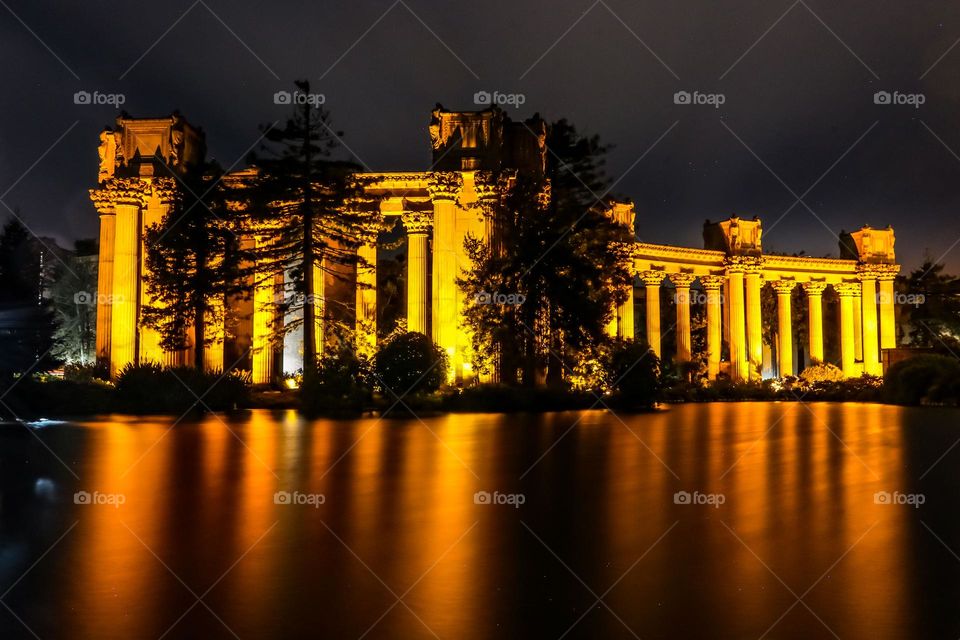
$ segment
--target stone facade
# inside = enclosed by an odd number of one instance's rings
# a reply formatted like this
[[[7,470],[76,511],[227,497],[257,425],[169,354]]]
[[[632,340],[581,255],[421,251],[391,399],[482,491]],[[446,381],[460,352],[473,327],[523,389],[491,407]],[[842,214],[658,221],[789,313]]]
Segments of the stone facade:
[[[841,259],[763,255],[761,220],[733,218],[704,225],[704,249],[634,242],[632,266],[644,289],[645,336],[653,350],[662,356],[660,289],[668,279],[676,289],[677,361],[692,360],[690,301],[694,284],[705,294],[707,367],[710,379],[725,374],[735,380],[759,379],[763,364],[761,286],[769,281],[778,295],[779,374],[797,374],[791,341],[791,294],[800,285],[807,296],[809,355],[813,360],[823,360],[822,294],[830,286],[839,294],[843,371],[846,376],[881,373],[879,350],[895,347],[893,279],[899,269],[895,262],[893,229],[866,228],[841,236]],[[498,243],[496,222],[485,217],[483,202],[495,194],[495,176],[517,171],[544,172],[547,163],[546,124],[538,118],[513,123],[497,109],[478,112],[450,112],[437,105],[428,127],[434,156],[431,171],[361,174],[367,198],[378,207],[385,226],[399,218],[407,235],[407,327],[430,336],[451,358],[451,381],[471,380],[470,336],[461,319],[466,302],[455,280],[470,265],[463,246],[467,235]],[[203,161],[204,133],[177,115],[158,119],[119,118],[115,129],[101,132],[99,180],[90,194],[101,220],[97,354],[114,376],[126,363],[152,361],[168,364],[189,364],[192,353],[164,353],[154,331],[141,325],[140,308],[148,301],[140,276],[144,268],[144,228],[162,218],[182,189],[175,177]],[[282,282],[259,282],[248,295],[225,301],[228,327],[210,327],[212,342],[205,355],[209,368],[249,368],[256,383],[274,382],[280,372],[280,354],[268,340],[278,319],[269,304]],[[353,273],[357,350],[372,353],[376,343],[377,303],[377,233],[358,242],[362,266]],[[632,288],[626,302],[615,309],[607,332],[622,339],[634,339],[634,299]],[[632,203],[604,202],[606,213],[633,232],[636,217]],[[223,180],[237,188],[256,175],[252,168],[231,173]],[[319,306],[333,292],[317,265]],[[321,311],[316,329],[320,337],[324,331]]]

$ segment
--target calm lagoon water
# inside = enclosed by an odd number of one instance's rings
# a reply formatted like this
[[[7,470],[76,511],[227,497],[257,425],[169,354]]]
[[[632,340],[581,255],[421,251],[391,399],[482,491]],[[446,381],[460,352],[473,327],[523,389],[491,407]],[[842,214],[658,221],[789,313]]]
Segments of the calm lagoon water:
[[[526,415],[450,415],[438,417],[306,421],[292,412],[260,411],[174,423],[174,419],[121,417],[0,427],[0,638],[84,639],[229,638],[858,638],[874,640],[960,637],[960,445],[960,411],[857,404],[729,403],[677,406],[655,414],[619,416],[600,411]]]

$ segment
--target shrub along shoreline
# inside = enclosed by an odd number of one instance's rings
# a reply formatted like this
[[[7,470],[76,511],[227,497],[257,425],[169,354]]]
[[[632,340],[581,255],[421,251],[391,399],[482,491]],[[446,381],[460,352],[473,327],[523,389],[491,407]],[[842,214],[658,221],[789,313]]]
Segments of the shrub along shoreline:
[[[798,377],[736,383],[723,378],[708,384],[662,370],[656,357],[642,357],[646,346],[632,343],[610,358],[608,375],[617,383],[604,390],[575,390],[570,388],[526,387],[486,384],[462,388],[443,386],[446,375],[446,356],[419,334],[399,334],[377,357],[365,361],[348,351],[328,355],[313,374],[300,379],[300,389],[267,390],[251,387],[249,376],[241,373],[199,372],[192,368],[166,368],[153,364],[128,366],[113,384],[97,378],[90,369],[70,368],[63,379],[32,376],[10,382],[0,412],[2,420],[75,417],[116,413],[181,415],[187,412],[226,411],[256,408],[297,409],[308,416],[354,417],[370,413],[395,415],[473,412],[542,412],[598,408],[619,411],[651,411],[659,404],[737,401],[799,401],[874,402],[904,405],[960,406],[960,362],[944,355],[925,354],[894,364],[883,378],[866,375],[845,380],[835,366],[823,363],[810,367]]]

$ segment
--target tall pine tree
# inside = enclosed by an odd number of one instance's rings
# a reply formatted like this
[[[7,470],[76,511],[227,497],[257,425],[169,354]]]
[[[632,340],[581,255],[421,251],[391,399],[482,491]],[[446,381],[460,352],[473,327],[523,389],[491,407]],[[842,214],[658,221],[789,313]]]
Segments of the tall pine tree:
[[[143,308],[143,322],[159,331],[161,346],[167,351],[182,351],[192,347],[194,366],[201,371],[206,367],[204,350],[212,340],[223,338],[208,330],[208,325],[223,325],[223,311],[227,296],[239,292],[240,259],[232,212],[228,209],[222,171],[217,164],[210,164],[178,178],[180,195],[160,223],[147,228],[145,235],[147,269],[144,278],[151,303]]]
[[[317,280],[326,272],[344,280],[357,265],[356,248],[363,238],[368,237],[379,218],[379,211],[355,206],[362,191],[355,174],[361,169],[357,164],[332,158],[343,134],[332,129],[330,114],[312,92],[308,81],[298,81],[289,101],[293,112],[282,127],[263,127],[264,143],[248,160],[258,170],[246,206],[247,223],[243,227],[257,239],[248,243],[250,264],[255,265],[255,278],[272,281],[279,275],[284,279],[284,296],[276,302],[277,311],[289,320],[278,329],[283,335],[302,326],[304,375],[311,375],[316,368],[318,355],[317,345],[324,339],[316,334],[318,306],[323,313],[321,299],[322,283]]]
[[[545,376],[556,383],[583,358],[596,351],[607,338],[605,330],[612,317],[612,308],[625,300],[633,279],[629,267],[628,245],[633,239],[631,232],[605,215],[603,197],[610,187],[603,171],[605,148],[596,136],[583,136],[565,119],[548,127],[547,144],[549,151],[545,176],[532,172],[499,175],[491,212],[498,222],[500,240],[492,243],[469,237],[465,247],[474,267],[459,280],[467,298],[466,321],[474,336],[474,351],[481,365],[499,357],[503,383],[522,382],[526,387],[542,382]],[[491,294],[514,295],[519,304],[496,304]]]

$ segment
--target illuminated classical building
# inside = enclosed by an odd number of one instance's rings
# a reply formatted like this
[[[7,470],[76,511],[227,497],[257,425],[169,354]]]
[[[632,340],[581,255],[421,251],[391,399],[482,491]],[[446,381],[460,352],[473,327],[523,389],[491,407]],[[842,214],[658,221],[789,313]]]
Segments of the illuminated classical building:
[[[706,304],[706,359],[711,380],[722,374],[736,380],[758,379],[763,373],[761,289],[768,282],[776,293],[778,332],[776,374],[794,375],[801,364],[793,362],[791,295],[800,286],[806,296],[809,360],[824,360],[823,292],[830,286],[839,296],[840,363],[846,376],[881,373],[880,350],[895,347],[893,280],[899,269],[895,262],[893,230],[864,228],[842,238],[840,259],[763,255],[760,221],[735,218],[704,225],[704,250],[635,242],[632,266],[644,289],[642,335],[660,356],[662,323],[676,329],[676,361],[692,360],[691,288],[697,281]],[[425,333],[450,356],[454,381],[471,379],[470,335],[461,322],[466,301],[455,280],[469,266],[463,243],[468,234],[497,242],[497,230],[480,205],[495,194],[494,177],[506,170],[544,172],[546,164],[546,124],[538,118],[513,123],[497,109],[475,112],[449,112],[437,106],[429,124],[434,163],[428,171],[361,174],[366,194],[386,222],[399,218],[407,235],[406,317],[408,330]],[[164,217],[181,187],[168,171],[184,173],[203,161],[204,134],[177,115],[150,120],[119,117],[115,129],[101,132],[99,186],[90,193],[101,219],[97,356],[114,374],[129,362],[155,361],[165,364],[190,364],[192,353],[164,353],[155,332],[140,322],[140,308],[149,302],[140,276],[144,269],[144,229]],[[204,356],[209,368],[237,365],[251,372],[255,383],[269,383],[282,374],[280,354],[269,338],[280,319],[271,304],[281,282],[250,282],[250,295],[226,301],[231,327],[209,327],[213,339]],[[348,292],[360,350],[372,351],[377,335],[377,243],[373,237],[357,243],[362,265],[347,280],[358,285]],[[608,332],[621,338],[634,338],[635,303],[632,289],[626,303],[615,309]],[[607,202],[602,205],[613,219],[633,230],[635,214],[632,203]],[[661,318],[660,289],[667,280],[675,290],[675,318]],[[319,306],[326,296],[345,295],[317,268]],[[254,168],[230,173],[224,181],[240,188],[254,173]],[[323,349],[323,312],[318,312],[318,353]]]

